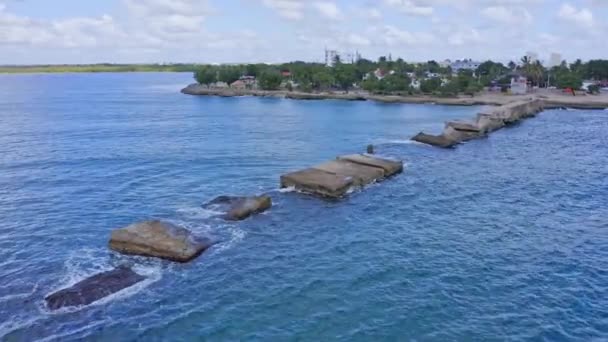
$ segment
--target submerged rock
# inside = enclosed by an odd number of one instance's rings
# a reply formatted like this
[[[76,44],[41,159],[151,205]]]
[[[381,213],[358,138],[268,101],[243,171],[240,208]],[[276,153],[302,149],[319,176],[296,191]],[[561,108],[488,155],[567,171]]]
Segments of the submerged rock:
[[[156,220],[136,223],[121,229],[114,230],[111,234],[109,245],[111,249],[124,254],[154,257],[180,262],[187,262],[198,256],[213,244],[209,239],[195,237],[187,229],[164,222]]]
[[[50,310],[56,310],[67,307],[87,305],[134,285],[142,281],[146,278],[125,267],[120,267],[113,270],[97,274],[83,280],[68,288],[60,290],[46,297],[45,299],[47,306]]]
[[[219,208],[219,210],[226,212],[223,219],[230,220],[243,220],[252,215],[261,213],[271,208],[272,204],[271,197],[263,195],[265,196],[252,196],[248,197],[240,196],[220,196],[202,206],[206,208],[211,207]]]

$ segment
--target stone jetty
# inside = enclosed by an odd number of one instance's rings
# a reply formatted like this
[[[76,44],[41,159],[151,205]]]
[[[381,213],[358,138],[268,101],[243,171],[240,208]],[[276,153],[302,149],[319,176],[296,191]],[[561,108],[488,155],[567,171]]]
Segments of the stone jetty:
[[[87,305],[134,285],[144,280],[146,278],[136,273],[129,268],[124,267],[120,267],[109,271],[97,274],[83,280],[68,288],[60,290],[47,296],[45,300],[48,308],[53,311],[63,308]]]
[[[198,256],[214,243],[210,240],[205,238],[195,237],[191,232],[184,228],[176,226],[170,223],[155,220],[136,223],[121,229],[114,230],[111,234],[109,245],[110,249],[128,255],[138,255],[151,257],[155,257],[178,262],[187,262]]]
[[[360,187],[390,177],[403,171],[403,162],[397,161],[361,154],[339,156],[336,160],[330,161],[302,170],[282,175],[280,181],[282,188],[293,187],[300,191],[324,197],[333,198],[338,198],[342,197],[353,187]]]
[[[272,199],[268,196],[264,195],[262,196],[251,196],[247,197],[241,196],[220,196],[203,205],[203,208],[218,210],[225,213],[222,218],[231,221],[238,221],[246,219],[252,215],[261,213],[271,208],[272,204]]]
[[[443,132],[439,135],[432,135],[421,132],[411,139],[415,141],[443,148],[451,148],[463,142],[470,140],[484,137],[488,134],[508,125],[514,124],[525,118],[532,117],[543,110],[543,101],[539,99],[530,99],[523,101],[518,101],[510,103],[479,113],[478,114],[475,121],[470,122],[464,121],[450,121],[446,122]]]

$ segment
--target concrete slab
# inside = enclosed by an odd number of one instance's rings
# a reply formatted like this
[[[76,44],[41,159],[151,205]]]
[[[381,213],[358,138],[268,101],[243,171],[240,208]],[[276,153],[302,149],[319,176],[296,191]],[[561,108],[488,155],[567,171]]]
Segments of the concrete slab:
[[[457,141],[449,139],[443,135],[432,135],[421,132],[413,137],[412,140],[433,146],[444,148],[452,148],[459,143]]]
[[[362,154],[355,154],[349,155],[341,156],[337,158],[338,160],[347,161],[357,164],[373,167],[380,168],[384,170],[384,176],[389,177],[403,171],[403,163],[399,161],[390,160]]]
[[[293,187],[298,190],[309,193],[332,198],[339,198],[346,194],[350,187],[354,185],[354,181],[352,177],[339,175],[313,168],[309,168],[303,170],[291,173],[281,176],[280,180],[282,188]]]
[[[454,121],[449,121],[444,124],[446,128],[450,127],[456,130],[461,131],[480,133],[484,133],[483,132],[482,128],[478,126],[476,122]]]
[[[378,167],[359,164],[341,160],[335,160],[327,162],[314,166],[313,168],[334,174],[353,178],[353,185],[358,186],[363,186],[385,177],[384,169]]]

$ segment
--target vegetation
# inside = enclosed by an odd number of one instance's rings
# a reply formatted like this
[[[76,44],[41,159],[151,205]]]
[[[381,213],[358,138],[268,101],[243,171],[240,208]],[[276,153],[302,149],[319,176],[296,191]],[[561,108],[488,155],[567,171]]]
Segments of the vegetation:
[[[536,87],[556,86],[560,88],[569,88],[580,89],[583,79],[608,80],[608,60],[595,60],[584,63],[578,60],[569,65],[565,63],[547,70],[539,61],[531,61],[528,57],[524,57],[517,63],[511,62],[506,65],[491,61],[484,62],[475,70],[462,70],[456,74],[448,67],[443,67],[435,61],[413,64],[408,63],[400,58],[394,61],[390,57],[381,57],[376,61],[362,59],[353,64],[344,63],[338,58],[334,61],[334,66],[330,67],[317,63],[307,63],[299,61],[277,65],[257,64],[222,66],[200,66],[195,74],[195,79],[202,84],[208,85],[218,82],[232,83],[242,76],[257,76],[258,88],[266,90],[275,90],[281,88],[306,92],[339,91],[347,92],[352,90],[361,89],[374,94],[392,94],[407,95],[423,93],[444,96],[455,96],[459,94],[473,95],[487,87],[499,87],[506,91],[510,86],[511,78],[516,75],[526,76],[530,85]]]
[[[456,73],[434,61],[419,63],[408,63],[400,58],[394,60],[389,56],[380,58],[376,61],[362,59],[353,64],[343,63],[339,58],[335,60],[333,68],[319,63],[308,63],[300,61],[274,65],[262,64],[222,65],[172,64],[171,65],[147,64],[44,65],[36,66],[0,66],[0,73],[55,72],[145,72],[150,71],[185,72],[194,72],[194,77],[198,83],[209,86],[215,85],[219,82],[231,84],[243,76],[252,76],[256,78],[258,87],[267,90],[287,89],[308,92],[364,90],[376,94],[397,94],[402,95],[423,93],[445,96],[454,96],[460,94],[473,94],[487,87],[500,87],[504,90],[509,89],[512,76],[517,75],[526,76],[530,85],[537,87],[550,87],[580,89],[584,79],[608,82],[608,60],[592,60],[585,63],[579,59],[570,64],[564,62],[551,68],[546,68],[538,61],[533,61],[526,57],[517,62],[510,61],[507,65],[491,61],[483,62],[475,71],[467,70]],[[600,87],[592,87],[589,91],[598,92]]]

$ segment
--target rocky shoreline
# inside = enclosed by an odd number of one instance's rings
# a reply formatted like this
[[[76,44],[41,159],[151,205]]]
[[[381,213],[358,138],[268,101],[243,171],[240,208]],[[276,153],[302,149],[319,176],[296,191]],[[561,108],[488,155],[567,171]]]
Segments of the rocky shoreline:
[[[608,109],[608,95],[582,95],[574,96],[542,92],[524,95],[510,95],[483,93],[474,96],[442,97],[422,95],[407,96],[389,95],[375,95],[361,92],[341,93],[328,92],[318,93],[291,92],[283,90],[271,91],[245,89],[241,90],[226,88],[211,88],[198,84],[192,84],[181,90],[182,94],[204,96],[235,97],[246,96],[271,97],[301,100],[323,100],[372,101],[387,103],[431,104],[466,106],[501,106],[512,102],[536,98],[544,100],[546,109],[564,108],[583,109]]]

